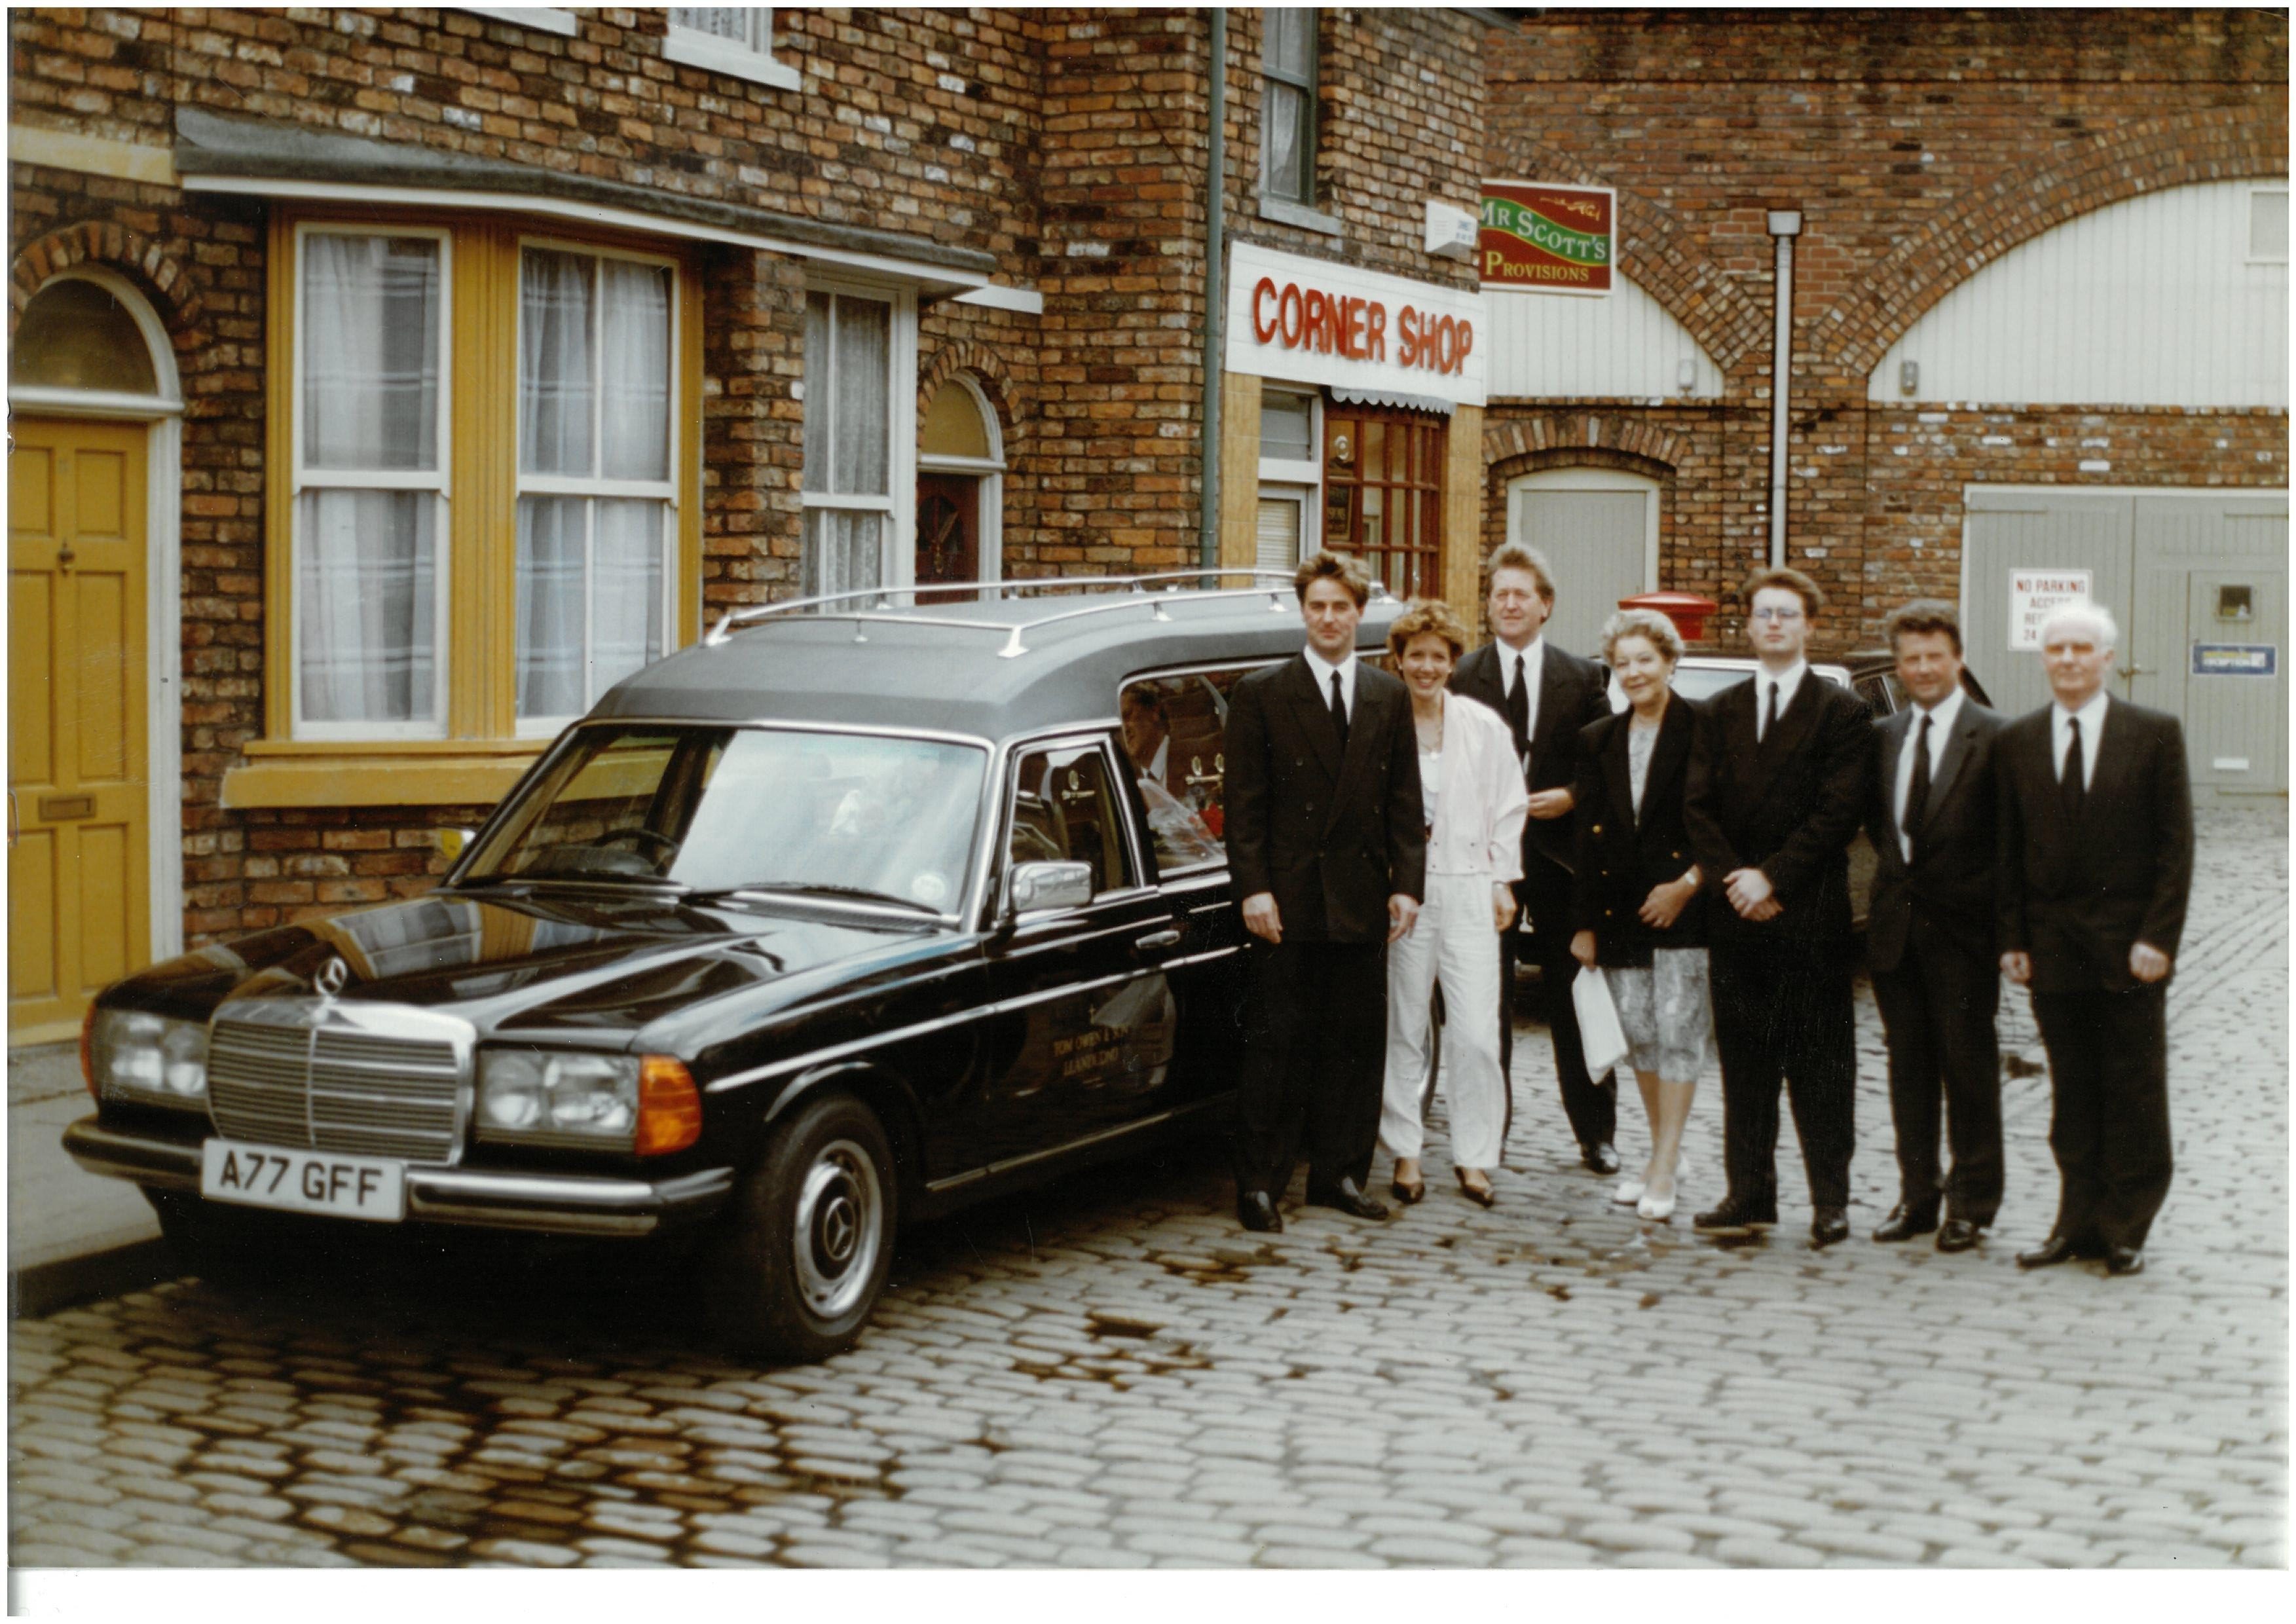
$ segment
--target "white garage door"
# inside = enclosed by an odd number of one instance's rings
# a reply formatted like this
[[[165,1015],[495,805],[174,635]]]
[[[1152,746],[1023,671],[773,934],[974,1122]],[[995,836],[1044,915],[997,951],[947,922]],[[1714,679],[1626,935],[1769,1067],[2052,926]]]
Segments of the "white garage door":
[[[1538,548],[1548,560],[1557,590],[1556,607],[1544,634],[1565,651],[1592,658],[1598,657],[1600,629],[1621,600],[1655,588],[1658,487],[1656,481],[1606,469],[1549,470],[1511,481],[1508,498],[1508,538]]]

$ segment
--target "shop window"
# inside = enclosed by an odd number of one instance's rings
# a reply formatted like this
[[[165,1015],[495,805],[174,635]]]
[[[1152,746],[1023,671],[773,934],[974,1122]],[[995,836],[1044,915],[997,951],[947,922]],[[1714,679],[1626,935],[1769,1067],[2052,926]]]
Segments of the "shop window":
[[[274,240],[274,344],[290,361],[275,377],[275,468],[287,488],[272,506],[273,607],[268,739],[250,745],[250,757],[279,754],[291,742],[388,747],[395,741],[509,741],[556,732],[612,684],[672,647],[699,566],[693,422],[699,384],[693,278],[675,258],[614,245],[542,239],[496,220],[447,227],[283,220]],[[417,772],[405,787],[410,805],[427,792]]]
[[[794,65],[774,55],[773,7],[736,6],[711,8],[669,7],[663,54],[668,60],[785,89],[801,88],[802,76]]]
[[[1262,390],[1260,457],[1287,462],[1306,463],[1314,461],[1314,398],[1273,389]]]
[[[894,307],[890,300],[817,290],[808,295],[805,362],[807,381],[803,444],[802,595],[814,597],[900,583],[896,570],[891,425]]]
[[[1318,12],[1304,8],[1265,10],[1262,50],[1264,85],[1262,187],[1267,199],[1307,207],[1315,205],[1317,136],[1317,56]]]
[[[1442,595],[1441,526],[1447,426],[1441,419],[1422,414],[1333,404],[1324,409],[1323,545],[1360,556],[1372,575],[1397,596]]]

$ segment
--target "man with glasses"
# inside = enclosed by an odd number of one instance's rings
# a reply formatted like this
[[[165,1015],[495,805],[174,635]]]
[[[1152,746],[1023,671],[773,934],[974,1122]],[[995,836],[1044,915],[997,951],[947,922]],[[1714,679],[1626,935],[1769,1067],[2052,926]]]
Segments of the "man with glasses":
[[[1723,1079],[1726,1193],[1719,1206],[1696,1217],[1699,1231],[1738,1234],[1776,1223],[1775,1152],[1781,1080],[1790,1098],[1814,1208],[1810,1244],[1821,1249],[1848,1235],[1849,1166],[1854,1144],[1855,1054],[1847,848],[1860,822],[1872,751],[1870,709],[1851,691],[1814,675],[1804,654],[1824,598],[1814,581],[1798,570],[1774,567],[1755,572],[1742,589],[1758,672],[1712,698],[1692,751],[1685,812],[1685,828],[1707,884],[1726,904],[1710,914],[1710,986]]]
[[[1539,964],[1562,1099],[1585,1166],[1600,1175],[1616,1173],[1620,1163],[1613,1145],[1617,1094],[1611,1076],[1589,1077],[1570,988],[1578,966],[1570,953],[1574,795],[1582,728],[1610,715],[1601,668],[1545,642],[1542,630],[1554,605],[1554,586],[1545,558],[1531,547],[1508,543],[1490,558],[1488,611],[1495,641],[1462,659],[1450,680],[1451,690],[1484,703],[1507,720],[1531,798],[1522,841],[1523,879],[1515,884],[1520,919],[1529,931],[1529,950]],[[1511,1078],[1513,972],[1517,956],[1516,932],[1502,932],[1500,1021],[1501,1073]]]

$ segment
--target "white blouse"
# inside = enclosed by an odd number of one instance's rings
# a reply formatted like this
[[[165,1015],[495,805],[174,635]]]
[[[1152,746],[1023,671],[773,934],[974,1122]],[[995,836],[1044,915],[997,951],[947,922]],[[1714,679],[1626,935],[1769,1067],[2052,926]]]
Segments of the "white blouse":
[[[1429,803],[1432,831],[1427,842],[1427,873],[1450,875],[1483,874],[1496,882],[1513,882],[1521,878],[1521,840],[1529,799],[1506,721],[1480,701],[1447,693],[1438,796]]]

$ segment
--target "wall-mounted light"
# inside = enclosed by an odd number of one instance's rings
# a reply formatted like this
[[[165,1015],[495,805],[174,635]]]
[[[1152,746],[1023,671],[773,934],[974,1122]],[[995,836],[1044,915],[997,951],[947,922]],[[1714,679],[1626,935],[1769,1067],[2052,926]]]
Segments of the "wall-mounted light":
[[[1694,358],[1685,356],[1679,359],[1677,368],[1677,392],[1685,395],[1693,394],[1697,380],[1697,371]]]
[[[1916,360],[1907,359],[1901,362],[1899,380],[1900,392],[1906,396],[1917,394],[1919,387],[1919,365]]]

